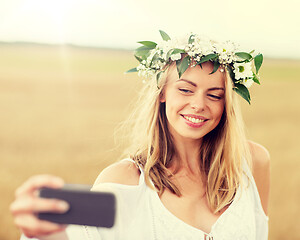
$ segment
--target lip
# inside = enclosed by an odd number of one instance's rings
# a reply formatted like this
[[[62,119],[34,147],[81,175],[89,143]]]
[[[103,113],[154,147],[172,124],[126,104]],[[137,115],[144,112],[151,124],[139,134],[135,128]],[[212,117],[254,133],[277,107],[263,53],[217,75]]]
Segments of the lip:
[[[199,119],[203,120],[207,120],[209,119],[202,116],[191,114],[180,114],[183,118],[183,116]]]
[[[202,116],[190,114],[180,114],[183,119],[188,126],[195,128],[199,128],[206,124],[206,123],[208,119]],[[197,119],[204,120],[203,122],[196,123],[192,122],[185,118],[185,117],[189,117]]]

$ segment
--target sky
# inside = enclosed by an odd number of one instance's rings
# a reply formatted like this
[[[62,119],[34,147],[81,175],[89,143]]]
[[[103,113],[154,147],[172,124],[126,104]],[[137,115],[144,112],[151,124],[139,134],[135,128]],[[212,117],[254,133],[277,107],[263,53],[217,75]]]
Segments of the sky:
[[[85,46],[134,49],[138,46],[137,41],[147,40],[160,41],[159,29],[163,30],[171,36],[178,36],[192,32],[205,35],[218,40],[231,40],[239,44],[243,50],[250,51],[254,49],[268,57],[300,59],[300,0],[292,0],[279,1],[271,0],[167,0],[154,0],[150,1],[136,0],[0,0],[0,42],[29,42],[59,44],[73,44]]]

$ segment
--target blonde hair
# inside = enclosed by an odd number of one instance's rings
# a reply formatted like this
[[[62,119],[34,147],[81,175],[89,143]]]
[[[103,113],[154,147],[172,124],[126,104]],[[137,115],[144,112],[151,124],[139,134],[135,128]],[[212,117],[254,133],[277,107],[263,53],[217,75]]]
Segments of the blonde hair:
[[[241,183],[243,170],[242,163],[244,159],[250,162],[250,155],[244,131],[243,123],[236,94],[232,89],[233,85],[229,73],[226,72],[225,83],[225,105],[222,117],[218,126],[205,136],[200,147],[200,169],[204,176],[204,181],[206,184],[206,196],[211,210],[216,213],[232,202],[238,187]],[[175,195],[182,196],[175,183],[171,180],[172,174],[168,169],[175,151],[172,141],[172,137],[168,130],[164,103],[160,103],[160,97],[168,78],[169,68],[162,77],[160,81],[160,86],[157,86],[156,81],[149,80],[143,88],[137,101],[137,105],[135,109],[128,119],[123,125],[123,129],[128,130],[127,139],[129,146],[124,153],[132,158],[144,171],[146,184],[151,187],[150,179],[158,191],[160,196],[167,187]]]

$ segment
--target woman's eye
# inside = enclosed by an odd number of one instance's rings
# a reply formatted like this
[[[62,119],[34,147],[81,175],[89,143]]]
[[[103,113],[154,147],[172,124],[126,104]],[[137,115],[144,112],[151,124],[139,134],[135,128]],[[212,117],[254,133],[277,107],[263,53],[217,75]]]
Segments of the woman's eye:
[[[183,88],[179,89],[180,92],[187,93],[192,93],[192,91],[187,89],[181,89]]]
[[[222,99],[222,97],[217,95],[209,94],[208,96],[216,100],[218,100]]]

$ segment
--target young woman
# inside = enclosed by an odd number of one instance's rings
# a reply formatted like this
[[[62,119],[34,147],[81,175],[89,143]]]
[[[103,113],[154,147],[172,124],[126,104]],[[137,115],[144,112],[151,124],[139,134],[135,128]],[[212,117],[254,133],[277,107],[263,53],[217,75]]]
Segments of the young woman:
[[[141,64],[128,72],[136,71],[147,80],[138,102],[139,104],[128,122],[125,129],[130,129],[128,155],[129,157],[108,167],[101,172],[93,187],[93,191],[111,190],[116,194],[118,203],[117,220],[116,225],[111,229],[80,226],[63,226],[38,220],[34,213],[46,210],[64,212],[68,207],[66,203],[54,200],[43,200],[35,196],[35,191],[42,186],[58,188],[63,186],[63,180],[53,176],[35,176],[23,184],[16,192],[16,200],[12,203],[11,208],[16,224],[24,233],[23,238],[30,237],[41,239],[175,239],[211,239],[218,240],[237,239],[266,240],[268,236],[268,219],[267,214],[269,193],[270,161],[268,151],[259,144],[246,140],[237,100],[238,94],[250,103],[248,87],[253,82],[258,82],[257,74],[262,62],[262,55],[236,51],[235,45],[230,42],[221,43],[193,34],[182,40],[172,40],[165,32],[160,31],[164,41],[159,44],[148,41],[139,42],[144,45],[136,50],[136,57]]]

